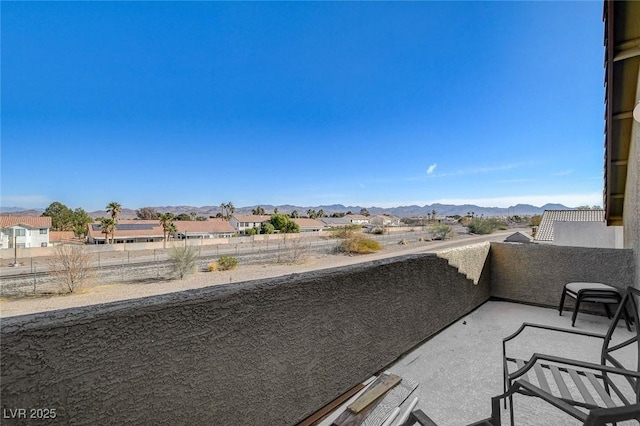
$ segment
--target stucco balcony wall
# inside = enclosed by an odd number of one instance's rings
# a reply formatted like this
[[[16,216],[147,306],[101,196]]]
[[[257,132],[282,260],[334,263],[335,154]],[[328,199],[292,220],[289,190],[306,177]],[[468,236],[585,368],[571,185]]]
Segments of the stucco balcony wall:
[[[96,424],[289,425],[298,422],[351,387],[392,363],[400,356],[493,297],[556,307],[563,285],[569,281],[600,281],[623,287],[635,279],[631,250],[595,249],[526,244],[491,244],[490,250],[478,245],[446,254],[450,261],[471,275],[471,280],[442,258],[429,254],[405,256],[303,274],[213,287],[115,303],[4,319],[1,324],[0,347],[2,409],[55,408],[57,416],[50,424],[92,425]],[[3,424],[48,424],[38,421],[3,419]]]
[[[557,308],[565,284],[571,282],[598,282],[608,284],[623,290],[634,283],[635,272],[633,249],[614,249],[525,244],[491,243],[490,257],[491,283],[491,297]],[[573,309],[573,299],[567,298],[564,309]],[[602,312],[602,307],[586,304],[585,308]]]
[[[397,357],[485,302],[490,297],[488,261],[477,285],[435,255],[420,254],[280,278],[213,287],[115,303],[4,319],[1,326],[2,402],[3,409],[28,408],[56,408],[57,418],[50,424],[169,424],[286,425],[296,423],[353,386],[394,361]],[[12,424],[12,420],[4,419],[3,424]]]

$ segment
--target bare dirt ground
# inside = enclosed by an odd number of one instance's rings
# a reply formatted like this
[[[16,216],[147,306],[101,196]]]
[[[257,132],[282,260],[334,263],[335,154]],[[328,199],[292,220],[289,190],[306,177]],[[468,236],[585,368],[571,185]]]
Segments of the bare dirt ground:
[[[413,253],[434,252],[443,249],[488,241],[503,241],[505,237],[515,232],[511,230],[482,236],[459,236],[453,240],[434,242],[408,249],[400,245],[396,247],[387,247],[383,251],[373,254],[352,256],[344,255],[329,255],[307,259],[303,262],[295,264],[240,265],[232,271],[198,272],[187,276],[182,280],[162,278],[141,283],[123,283],[103,285],[95,284],[73,294],[27,296],[17,299],[0,299],[0,317],[8,317],[69,308],[74,307],[92,305],[169,293],[217,285],[275,277],[343,266]]]

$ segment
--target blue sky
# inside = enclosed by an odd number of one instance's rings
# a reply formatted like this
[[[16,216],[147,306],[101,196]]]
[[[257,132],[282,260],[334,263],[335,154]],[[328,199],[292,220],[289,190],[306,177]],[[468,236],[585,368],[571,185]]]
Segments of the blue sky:
[[[129,208],[174,205],[206,206],[231,201],[235,206],[292,204],[306,206],[334,204],[386,207],[434,202],[504,207],[518,203],[601,204],[603,173],[603,35],[602,2],[25,2],[1,2],[2,89],[1,206],[44,207],[55,201],[93,211],[114,200]]]

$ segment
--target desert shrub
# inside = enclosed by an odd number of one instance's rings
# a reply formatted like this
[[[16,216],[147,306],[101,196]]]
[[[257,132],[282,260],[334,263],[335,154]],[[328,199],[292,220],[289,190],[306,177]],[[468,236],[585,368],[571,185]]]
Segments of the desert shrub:
[[[61,286],[65,292],[72,293],[78,290],[92,278],[93,274],[91,267],[91,262],[90,255],[82,246],[66,246],[63,245],[55,247],[54,255],[49,260],[50,273],[59,280]]]
[[[362,226],[355,224],[351,224],[337,228],[332,229],[332,237],[337,238],[347,238],[351,237],[354,233],[362,231]]]
[[[467,225],[469,232],[476,234],[489,234],[495,231],[500,225],[499,221],[494,219],[473,218]]]
[[[381,244],[377,241],[367,237],[363,235],[356,235],[358,236],[353,236],[344,240],[339,247],[340,251],[348,253],[361,254],[372,253],[376,251],[382,250]]]
[[[207,265],[207,269],[209,272],[213,272],[218,270],[218,263],[216,262],[211,262]]]
[[[271,223],[267,222],[263,222],[261,225],[260,230],[260,234],[273,234],[275,230],[275,228]]]
[[[218,270],[229,270],[233,269],[237,266],[239,262],[237,258],[229,256],[221,256],[217,262],[218,266]]]
[[[254,227],[255,228],[245,229],[244,233],[247,235],[254,235],[258,234],[258,229]]]
[[[169,254],[169,259],[170,269],[179,279],[183,279],[185,275],[192,273],[195,271],[197,252],[193,247],[185,247],[181,246],[179,247],[173,247]]]
[[[534,215],[529,218],[529,225],[532,226],[538,226],[540,225],[542,216],[540,215]]]
[[[440,240],[444,240],[451,237],[453,234],[453,229],[449,225],[443,224],[438,224],[440,225],[435,225],[430,228],[430,231],[433,236],[433,239]]]

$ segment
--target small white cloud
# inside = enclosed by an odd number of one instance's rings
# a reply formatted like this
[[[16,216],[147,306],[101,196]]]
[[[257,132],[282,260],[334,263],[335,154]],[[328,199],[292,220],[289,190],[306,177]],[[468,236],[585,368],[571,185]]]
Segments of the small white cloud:
[[[431,165],[427,168],[427,175],[431,175],[435,170],[437,166],[437,163],[435,163]]]

